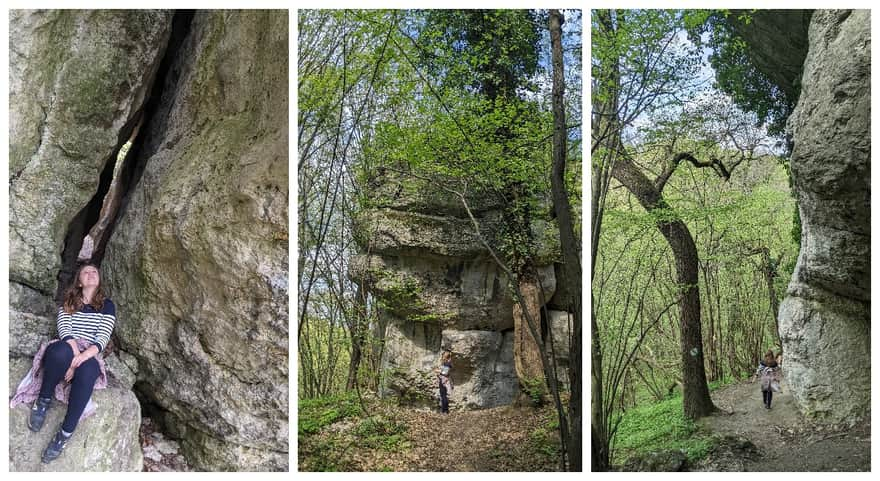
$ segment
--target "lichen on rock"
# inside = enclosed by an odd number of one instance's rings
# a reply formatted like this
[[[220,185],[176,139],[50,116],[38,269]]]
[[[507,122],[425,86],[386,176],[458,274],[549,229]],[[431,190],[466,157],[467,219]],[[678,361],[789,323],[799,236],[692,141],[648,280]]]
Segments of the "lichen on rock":
[[[153,82],[170,34],[170,11],[143,10],[133,11],[11,10],[10,15],[10,209],[10,277],[12,281],[22,282],[47,294],[54,293],[60,262],[59,254],[69,222],[87,203],[97,190],[99,175],[120,143],[120,131],[137,114]]]
[[[105,255],[104,268],[125,321],[116,328],[118,336],[139,361],[138,387],[175,422],[187,460],[199,470],[287,470],[288,441],[288,243],[276,233],[288,231],[287,13],[278,11],[244,12],[195,12],[189,35],[176,55],[172,69],[180,74],[166,90],[153,121],[144,130],[144,172],[117,224]]]

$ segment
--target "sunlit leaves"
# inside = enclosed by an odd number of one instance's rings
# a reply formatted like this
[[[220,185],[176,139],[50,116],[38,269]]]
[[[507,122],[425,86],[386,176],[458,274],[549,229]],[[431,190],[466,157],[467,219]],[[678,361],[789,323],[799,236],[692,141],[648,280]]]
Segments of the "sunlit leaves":
[[[534,12],[526,10],[429,10],[419,12],[418,35],[421,63],[429,68],[433,78],[446,89],[470,88],[491,98],[502,96],[513,96],[518,87],[526,85],[528,78],[537,71],[538,63],[537,44],[544,24],[540,24]]]

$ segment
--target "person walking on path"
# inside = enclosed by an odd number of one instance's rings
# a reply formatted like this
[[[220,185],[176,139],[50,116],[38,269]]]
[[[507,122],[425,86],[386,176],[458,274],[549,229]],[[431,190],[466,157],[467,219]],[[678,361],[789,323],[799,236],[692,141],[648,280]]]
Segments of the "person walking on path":
[[[763,401],[766,409],[771,409],[772,397],[774,391],[779,391],[779,365],[777,364],[776,357],[772,350],[768,350],[763,359],[759,363],[755,376],[760,376]]]

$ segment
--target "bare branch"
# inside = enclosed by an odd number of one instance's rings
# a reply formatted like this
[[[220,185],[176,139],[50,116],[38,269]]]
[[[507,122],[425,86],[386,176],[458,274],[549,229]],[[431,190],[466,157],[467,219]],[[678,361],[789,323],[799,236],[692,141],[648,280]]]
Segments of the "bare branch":
[[[729,163],[727,168],[722,161],[716,157],[712,157],[707,161],[702,161],[697,158],[690,152],[679,152],[673,156],[662,173],[655,179],[653,183],[658,192],[662,192],[666,183],[675,171],[680,163],[684,160],[688,161],[697,168],[711,168],[722,178],[726,181],[729,181],[731,173],[743,160],[744,156],[737,160]]]

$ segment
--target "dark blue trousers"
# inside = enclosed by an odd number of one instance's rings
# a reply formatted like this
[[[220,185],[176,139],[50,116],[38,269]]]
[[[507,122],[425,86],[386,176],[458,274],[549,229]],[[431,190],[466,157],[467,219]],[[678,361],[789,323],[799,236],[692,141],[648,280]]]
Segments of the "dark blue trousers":
[[[762,392],[764,400],[764,404],[768,406],[770,406],[772,402],[772,394],[773,394],[772,390],[763,391],[762,389]]]
[[[93,392],[95,383],[100,373],[100,369],[96,358],[91,358],[82,364],[75,370],[70,393],[67,412],[61,428],[68,433],[72,433],[75,429],[82,414]],[[43,379],[39,397],[46,398],[53,398],[55,386],[62,381],[74,357],[73,349],[67,342],[59,341],[49,345],[42,360],[43,372]]]
[[[449,413],[449,403],[447,390],[442,380],[439,383],[440,396],[441,400],[441,413]]]

